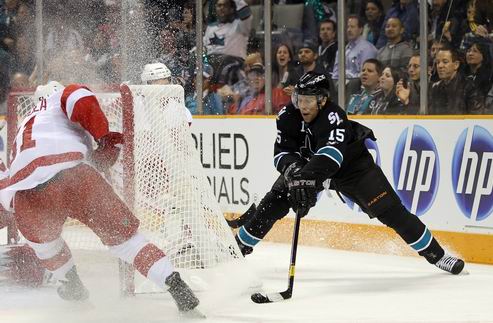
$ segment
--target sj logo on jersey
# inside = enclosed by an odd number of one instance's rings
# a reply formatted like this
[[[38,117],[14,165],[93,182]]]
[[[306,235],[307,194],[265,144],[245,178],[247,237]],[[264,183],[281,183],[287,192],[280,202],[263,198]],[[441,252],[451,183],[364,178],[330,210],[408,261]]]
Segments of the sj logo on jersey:
[[[485,219],[490,216],[493,210],[493,201],[492,197],[493,183],[493,137],[488,130],[480,126],[475,125],[463,130],[457,141],[453,154],[452,165],[452,182],[455,198],[460,209],[464,215],[474,221],[480,221]]]
[[[434,201],[438,190],[439,182],[439,160],[436,146],[431,136],[426,129],[418,125],[414,125],[405,129],[401,134],[399,138],[395,149],[393,161],[393,170],[394,186],[405,207],[411,212],[419,216],[425,213],[432,205]]]

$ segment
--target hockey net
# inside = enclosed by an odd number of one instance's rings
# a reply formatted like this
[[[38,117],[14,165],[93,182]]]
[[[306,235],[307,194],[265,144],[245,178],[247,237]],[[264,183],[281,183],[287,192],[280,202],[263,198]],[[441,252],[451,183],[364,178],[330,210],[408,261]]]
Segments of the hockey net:
[[[101,91],[93,89],[109,121],[111,131],[118,131],[124,134],[125,144],[118,161],[106,176],[116,191],[140,220],[140,230],[152,241],[162,248],[177,268],[186,269],[208,269],[239,258],[240,253],[203,170],[185,113],[183,87],[175,85],[122,85],[118,89]],[[77,221],[70,220],[65,223],[64,237],[72,249],[101,250],[106,249],[94,234]],[[32,92],[17,92],[9,97],[8,140],[10,144],[15,134],[16,125],[33,107]]]

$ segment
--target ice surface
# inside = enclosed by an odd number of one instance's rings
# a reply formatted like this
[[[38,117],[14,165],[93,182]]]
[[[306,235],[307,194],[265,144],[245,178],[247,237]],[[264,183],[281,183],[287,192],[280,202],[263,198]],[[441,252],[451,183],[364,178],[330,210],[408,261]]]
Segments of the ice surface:
[[[311,322],[493,322],[493,266],[466,264],[470,275],[452,276],[427,263],[421,258],[392,256],[350,252],[299,246],[293,299],[271,304],[254,304],[250,299],[250,292],[241,293],[234,286],[236,271],[227,269],[208,283],[214,290],[200,291],[198,295],[202,302],[201,308],[208,318],[204,320],[192,320],[180,317],[168,294],[140,295],[131,299],[120,299],[118,295],[116,261],[109,261],[99,255],[95,257],[88,253],[75,253],[82,277],[92,294],[89,302],[81,304],[66,303],[59,299],[53,287],[34,290],[24,290],[17,287],[0,286],[0,322],[16,323],[23,322],[47,323],[62,322],[135,323],[158,322],[243,322],[252,323]],[[263,291],[276,292],[286,289],[290,246],[283,244],[261,243],[247,260],[263,283]]]

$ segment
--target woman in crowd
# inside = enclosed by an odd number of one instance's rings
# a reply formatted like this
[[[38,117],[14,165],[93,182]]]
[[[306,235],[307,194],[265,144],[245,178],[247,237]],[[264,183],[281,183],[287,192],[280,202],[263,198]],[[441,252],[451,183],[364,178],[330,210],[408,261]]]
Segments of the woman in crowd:
[[[483,42],[476,41],[471,43],[466,52],[466,57],[465,76],[472,79],[477,87],[481,92],[482,94],[486,96],[490,90],[492,86],[492,57],[491,57],[488,45]]]
[[[294,62],[293,53],[289,45],[281,43],[274,52],[275,56],[272,63],[272,86],[278,88],[283,88],[289,85],[287,82],[291,73],[293,73],[294,66],[293,64]]]
[[[403,77],[399,69],[394,68],[390,67],[386,67],[383,71],[381,77],[380,75],[379,84],[380,92],[375,95],[374,100],[370,106],[368,111],[372,114],[380,114],[378,115],[386,114],[388,115],[405,114],[406,112],[405,106],[403,104],[399,99],[396,94],[396,85]]]
[[[366,23],[363,30],[363,36],[366,40],[375,45],[379,37],[381,31],[385,16],[384,8],[382,2],[379,0],[371,0],[367,1],[361,16],[365,17]]]
[[[406,108],[406,114],[416,114],[420,113],[420,78],[421,60],[419,54],[415,53],[410,59],[407,67],[408,75],[408,79],[404,78],[398,81],[396,87],[396,95],[404,105]]]

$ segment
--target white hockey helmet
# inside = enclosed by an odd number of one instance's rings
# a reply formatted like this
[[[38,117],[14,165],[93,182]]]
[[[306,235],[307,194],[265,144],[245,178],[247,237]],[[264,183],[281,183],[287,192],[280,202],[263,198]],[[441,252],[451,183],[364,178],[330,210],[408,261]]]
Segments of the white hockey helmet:
[[[42,97],[47,98],[53,94],[53,93],[61,91],[65,88],[63,85],[56,81],[51,81],[46,84],[37,86],[37,87],[34,94],[34,99],[36,103],[42,98]]]
[[[150,64],[146,64],[141,75],[141,79],[143,83],[147,83],[148,81],[152,81],[162,79],[166,79],[171,77],[171,73],[167,66],[165,64],[161,63],[152,63]]]

